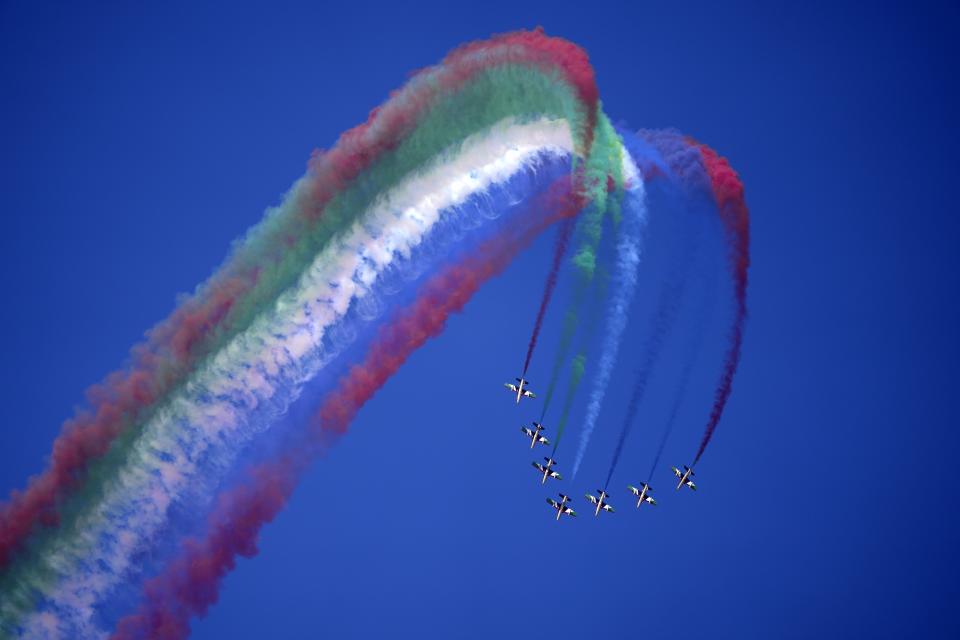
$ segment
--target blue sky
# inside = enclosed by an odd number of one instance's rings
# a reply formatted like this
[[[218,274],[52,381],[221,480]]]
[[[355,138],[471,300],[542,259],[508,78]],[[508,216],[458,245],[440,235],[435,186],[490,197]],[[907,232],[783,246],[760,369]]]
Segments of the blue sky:
[[[188,3],[90,8],[7,1],[0,6],[0,181],[5,231],[0,237],[5,356],[0,385],[6,415],[0,430],[0,488],[5,493],[39,470],[62,421],[82,399],[82,390],[121,363],[129,347],[220,262],[230,244],[303,172],[311,148],[329,146],[408,76],[465,40],[538,24],[585,47],[592,56],[606,113],[634,127],[677,127],[726,155],[744,180],[753,221],[750,315],[742,363],[728,410],[698,470],[698,493],[675,495],[662,468],[652,484],[663,495],[655,511],[634,513],[623,495],[614,517],[554,523],[517,428],[536,412],[511,405],[499,387],[521,362],[553,240],[545,236],[415,356],[359,416],[349,436],[307,476],[287,510],[263,534],[260,558],[240,563],[211,614],[195,626],[195,637],[511,637],[546,631],[553,636],[770,638],[955,637],[960,629],[951,609],[960,595],[952,454],[960,443],[952,400],[960,347],[958,223],[951,184],[955,172],[957,11],[948,5],[808,3],[773,8],[765,3],[625,3],[621,6],[494,2],[417,7],[268,3],[198,9]],[[608,429],[602,425],[572,493],[586,516],[582,493],[602,478],[630,382],[625,374],[611,391]],[[630,462],[644,475],[656,428],[638,426],[613,484],[631,482]],[[694,451],[703,421],[695,415],[677,429],[663,463],[682,463]],[[543,380],[560,318],[553,315],[534,361],[531,377]],[[654,417],[671,398],[653,393],[647,411]]]

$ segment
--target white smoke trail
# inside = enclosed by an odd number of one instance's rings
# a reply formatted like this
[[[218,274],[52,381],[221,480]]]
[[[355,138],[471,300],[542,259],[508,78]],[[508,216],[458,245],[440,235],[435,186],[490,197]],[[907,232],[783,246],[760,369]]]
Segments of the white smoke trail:
[[[579,444],[572,470],[572,478],[576,476],[596,424],[605,395],[616,361],[622,336],[627,324],[629,310],[635,294],[641,256],[642,234],[647,215],[644,186],[637,167],[625,149],[624,158],[624,174],[627,185],[623,218],[616,248],[617,257],[615,287],[607,314],[607,323],[597,368],[588,402]]]
[[[520,124],[509,120],[469,139],[381,197],[357,221],[319,254],[294,287],[284,293],[272,307],[193,374],[187,383],[161,407],[143,429],[119,471],[108,483],[103,496],[78,519],[75,526],[53,534],[40,565],[17,585],[20,592],[33,591],[42,595],[45,609],[32,613],[18,625],[16,606],[0,603],[0,628],[18,627],[24,637],[101,637],[105,633],[97,628],[95,608],[125,579],[138,571],[133,559],[153,548],[174,504],[202,502],[222,478],[246,443],[282,415],[313,376],[351,341],[350,335],[331,335],[352,305],[368,297],[379,274],[400,260],[407,259],[441,217],[474,196],[504,185],[516,172],[534,170],[543,155],[566,156],[573,152],[573,142],[566,124],[552,119]]]

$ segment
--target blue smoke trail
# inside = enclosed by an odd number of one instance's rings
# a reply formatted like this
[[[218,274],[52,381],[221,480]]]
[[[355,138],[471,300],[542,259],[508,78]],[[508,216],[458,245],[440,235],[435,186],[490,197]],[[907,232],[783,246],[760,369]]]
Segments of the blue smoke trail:
[[[636,413],[643,398],[650,378],[664,344],[674,324],[685,286],[685,271],[679,279],[662,289],[657,312],[653,322],[653,327],[644,350],[645,354],[641,366],[638,370],[634,390],[629,402],[624,421],[614,452],[604,486],[608,486],[618,463],[624,444],[635,422]]]
[[[572,477],[576,475],[595,427],[603,401],[614,367],[636,289],[641,253],[642,237],[647,218],[646,194],[638,174],[631,181],[633,188],[624,193],[623,214],[616,250],[616,264],[612,293],[607,314],[607,323],[596,375],[589,399],[579,445],[573,466]],[[654,150],[632,135],[620,132],[634,161],[655,157]]]

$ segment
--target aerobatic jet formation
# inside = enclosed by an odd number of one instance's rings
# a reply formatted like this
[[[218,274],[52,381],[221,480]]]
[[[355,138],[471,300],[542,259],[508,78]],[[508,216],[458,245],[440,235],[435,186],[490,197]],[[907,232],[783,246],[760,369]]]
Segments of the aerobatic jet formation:
[[[507,389],[516,394],[516,403],[519,404],[522,397],[532,398],[531,399],[536,397],[534,393],[528,389],[529,382],[520,376],[519,378],[516,378],[517,384],[505,383],[504,385]]]
[[[550,441],[544,434],[545,428],[541,422],[531,421],[531,427],[520,426],[521,431],[530,441],[530,449],[534,449],[537,444],[550,445]],[[544,463],[533,461],[532,465],[541,475],[541,484],[546,484],[548,478],[562,480],[562,476],[556,469],[556,460],[551,457],[543,457]],[[652,495],[652,488],[645,481],[638,486],[628,485],[626,486],[637,499],[636,507],[639,509],[644,503],[654,506],[658,504]],[[598,489],[596,495],[586,493],[586,498],[595,506],[594,515],[598,517],[601,510],[613,513],[615,508],[609,503],[609,495],[604,489]],[[561,492],[559,501],[547,497],[547,501],[557,513],[556,518],[558,522],[563,515],[576,516],[574,509],[569,506],[570,498]],[[529,389],[529,381],[524,377],[517,377],[517,384],[506,383],[505,387],[514,393],[518,404],[523,397],[536,398],[535,394]],[[685,485],[692,490],[697,490],[692,478],[694,470],[684,464],[682,471],[676,467],[671,467],[673,473],[678,478],[677,491]]]
[[[656,505],[656,501],[651,495],[651,487],[646,483],[641,483],[640,489],[628,484],[628,488],[638,499],[636,507],[638,508],[645,502],[651,505]]]
[[[559,521],[562,515],[576,516],[575,510],[565,504],[571,500],[567,495],[560,493],[559,495],[561,499],[559,502],[550,498],[547,498],[547,503],[549,504],[557,511],[556,520]]]
[[[598,497],[591,494],[586,494],[587,499],[596,506],[595,512],[595,516],[598,516],[601,509],[613,513],[614,511],[613,507],[605,499],[609,496],[603,489],[598,489]]]
[[[531,440],[530,448],[533,449],[536,444],[548,445],[549,441],[545,436],[539,435],[544,429],[541,423],[535,421],[531,423],[534,425],[534,430],[526,427],[521,427],[521,431]]]
[[[550,445],[551,441],[544,435],[545,429],[542,423],[534,420],[530,427],[520,426],[521,431],[530,442],[530,449],[535,449],[537,444]],[[540,482],[545,485],[549,478],[562,480],[562,476],[556,469],[557,462],[554,458],[545,456],[542,463],[533,461],[532,465],[540,474]],[[652,489],[646,481],[638,486],[626,485],[629,490],[637,500],[636,505],[638,509],[645,503],[655,507],[658,503],[652,495]],[[603,489],[598,489],[596,495],[587,493],[586,498],[595,506],[594,515],[598,517],[601,510],[613,513],[614,509],[609,500],[609,494]],[[547,502],[556,512],[556,519],[559,521],[563,515],[577,515],[570,505],[570,497],[560,492],[560,501],[547,497]],[[518,404],[523,397],[534,398],[535,394],[529,388],[529,381],[524,377],[518,377],[515,384],[508,383],[504,386],[514,393]],[[692,468],[684,465],[681,470],[676,467],[670,468],[678,480],[677,491],[684,486],[696,491],[696,486],[692,479],[694,472]]]
[[[679,490],[682,486],[686,485],[692,490],[696,490],[696,486],[691,478],[694,474],[693,470],[685,465],[684,464],[682,473],[677,467],[671,467],[674,474],[679,480],[676,489]]]
[[[542,474],[541,484],[545,484],[548,477],[556,479],[562,479],[560,474],[551,468],[556,464],[556,461],[548,457],[544,457],[545,465],[535,462],[532,463],[534,467],[538,469]]]

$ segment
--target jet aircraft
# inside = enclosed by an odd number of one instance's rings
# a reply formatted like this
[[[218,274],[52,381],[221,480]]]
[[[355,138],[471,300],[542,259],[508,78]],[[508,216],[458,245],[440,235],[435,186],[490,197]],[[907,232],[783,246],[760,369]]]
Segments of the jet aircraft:
[[[528,389],[529,382],[522,377],[520,378],[516,378],[517,384],[505,383],[504,386],[512,392],[516,394],[516,403],[519,403],[522,397],[534,398],[536,397],[534,393]]]
[[[685,465],[683,467],[684,471],[682,473],[677,467],[672,467],[672,471],[679,480],[676,489],[679,490],[682,486],[686,485],[692,490],[696,490],[696,486],[691,478],[694,474],[693,470]]]
[[[532,450],[537,443],[548,445],[550,441],[539,433],[545,428],[539,423],[535,421],[531,423],[534,425],[534,430],[526,427],[521,427],[522,432],[529,438],[531,439],[531,443],[530,447]]]
[[[535,462],[531,463],[542,473],[542,478],[541,483],[545,484],[547,478],[549,477],[557,479],[562,479],[560,474],[551,467],[557,463],[552,458],[544,457],[546,463],[545,465]]]
[[[559,502],[550,498],[547,498],[547,502],[557,511],[556,519],[559,521],[562,515],[566,514],[567,515],[576,516],[576,512],[565,504],[571,500],[567,495],[560,493],[561,500]]]
[[[650,495],[652,490],[647,483],[642,483],[640,488],[628,485],[628,489],[636,496],[638,497],[637,508],[638,508],[645,502],[652,505],[656,505],[655,499]]]
[[[586,494],[587,499],[596,506],[595,516],[599,515],[599,511],[602,509],[609,512],[613,513],[615,509],[605,500],[608,496],[604,490],[598,488],[598,497],[590,494]]]

